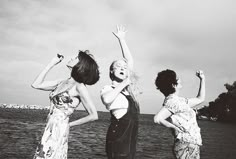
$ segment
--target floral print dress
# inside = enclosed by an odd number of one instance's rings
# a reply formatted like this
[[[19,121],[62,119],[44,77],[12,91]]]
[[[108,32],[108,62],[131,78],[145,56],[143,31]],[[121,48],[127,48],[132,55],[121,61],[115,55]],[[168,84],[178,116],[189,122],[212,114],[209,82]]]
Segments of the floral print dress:
[[[52,112],[48,117],[48,121],[45,128],[41,141],[38,146],[36,150],[36,152],[34,156],[34,159],[67,159],[68,144],[69,126],[69,117],[73,112],[80,102],[78,98],[72,97],[69,95],[68,91],[65,91],[53,96],[51,92],[50,97],[51,103],[54,107]]]
[[[183,132],[179,132],[175,131],[175,135],[174,152],[177,159],[199,159],[200,157],[200,147],[202,144],[202,140],[200,132],[200,129],[197,123],[195,111],[189,106],[187,98],[179,97],[176,95],[169,95],[169,96],[165,98],[163,105],[165,108],[169,110],[172,114],[170,118],[171,118],[171,123],[180,128],[184,131]]]

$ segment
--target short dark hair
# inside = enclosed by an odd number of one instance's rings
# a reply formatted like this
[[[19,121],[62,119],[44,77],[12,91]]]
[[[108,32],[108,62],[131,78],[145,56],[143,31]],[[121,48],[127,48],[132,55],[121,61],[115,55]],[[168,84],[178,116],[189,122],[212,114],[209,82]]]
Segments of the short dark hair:
[[[175,92],[175,87],[174,89],[173,85],[177,85],[177,77],[176,73],[172,70],[167,69],[158,73],[155,81],[155,84],[158,90],[159,89],[164,95],[165,96],[167,96]]]
[[[92,85],[96,83],[99,80],[100,76],[99,69],[98,65],[91,54],[90,55],[88,50],[84,51],[79,51],[78,57],[79,61],[75,66],[73,66],[71,73],[71,77],[76,81],[80,83],[83,83],[88,85]]]

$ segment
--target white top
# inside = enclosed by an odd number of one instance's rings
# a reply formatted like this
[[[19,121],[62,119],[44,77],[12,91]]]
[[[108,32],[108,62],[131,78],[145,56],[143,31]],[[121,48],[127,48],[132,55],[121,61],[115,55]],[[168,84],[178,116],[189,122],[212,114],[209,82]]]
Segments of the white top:
[[[179,132],[175,132],[176,138],[177,138],[183,141],[200,145],[202,145],[202,141],[200,131],[200,129],[197,123],[195,111],[189,106],[187,98],[179,97],[176,95],[169,95],[169,96],[165,98],[163,105],[166,108],[171,112],[172,112],[171,119],[172,123],[178,127],[180,127],[184,129],[184,132],[180,133]]]
[[[118,119],[119,119],[124,116],[127,112],[128,108],[128,103],[129,105],[127,98],[121,93],[119,93],[119,94],[114,101],[110,104],[108,104],[104,103],[104,106],[105,104],[107,110],[111,111],[114,116]],[[112,86],[113,85],[106,85],[106,87],[105,85],[101,91],[101,94],[103,94],[113,89]],[[123,92],[124,94],[128,94],[128,92]]]

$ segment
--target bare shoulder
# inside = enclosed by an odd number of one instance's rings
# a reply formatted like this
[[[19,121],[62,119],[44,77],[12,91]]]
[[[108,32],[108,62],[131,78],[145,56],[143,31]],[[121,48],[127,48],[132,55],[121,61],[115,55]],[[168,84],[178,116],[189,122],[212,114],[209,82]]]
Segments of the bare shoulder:
[[[101,95],[113,89],[111,85],[107,85],[103,87],[100,91],[100,93]]]
[[[87,93],[88,91],[85,85],[86,84],[80,83],[76,83],[75,87],[78,94],[78,95],[82,95]]]

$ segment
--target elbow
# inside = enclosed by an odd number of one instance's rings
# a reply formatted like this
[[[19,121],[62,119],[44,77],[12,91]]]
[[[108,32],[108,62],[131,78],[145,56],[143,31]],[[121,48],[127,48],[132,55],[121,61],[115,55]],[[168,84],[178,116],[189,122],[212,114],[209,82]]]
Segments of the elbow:
[[[96,112],[96,116],[95,114],[93,118],[94,122],[96,120],[98,120],[98,114]]]
[[[110,102],[109,98],[107,98],[103,96],[101,98],[104,105],[110,105],[111,104],[111,100]]]
[[[43,88],[39,86],[41,85],[39,85],[32,84],[31,86],[32,88],[41,90]]]
[[[34,88],[35,88],[34,84],[31,84],[31,87]]]
[[[37,86],[34,82],[32,85],[31,83],[31,87],[35,89],[39,89],[38,84]]]
[[[98,115],[99,114],[95,113],[91,115],[91,121],[99,120],[98,119]]]
[[[205,96],[200,96],[198,97],[199,101],[199,104],[203,103],[205,100]]]
[[[154,118],[154,123],[159,124],[163,123],[162,122],[161,123],[162,119],[159,115],[155,115]]]
[[[205,98],[202,98],[201,101],[202,104],[205,100]]]
[[[35,81],[31,84],[31,86],[32,88],[37,89],[41,89],[42,83]]]

